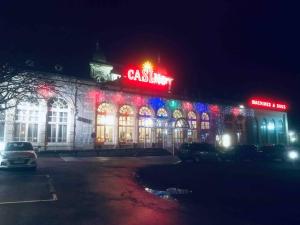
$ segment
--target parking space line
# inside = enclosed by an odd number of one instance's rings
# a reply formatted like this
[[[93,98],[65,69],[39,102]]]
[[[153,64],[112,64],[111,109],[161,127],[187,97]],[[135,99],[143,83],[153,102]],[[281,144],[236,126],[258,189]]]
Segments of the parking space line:
[[[52,179],[49,174],[46,175],[33,175],[36,176],[45,176],[47,178],[48,182],[49,193],[51,194],[52,198],[48,199],[38,199],[30,200],[18,201],[14,201],[0,202],[0,205],[15,204],[33,203],[46,202],[50,202],[57,201],[58,199],[55,188],[54,187]]]
[[[33,203],[44,202],[48,202],[57,201],[57,198],[55,194],[52,194],[52,198],[50,199],[33,200],[20,201],[4,202],[0,202],[0,205],[12,204],[16,204],[29,203]]]
[[[69,156],[65,157],[61,156],[60,158],[65,162],[71,162],[75,161],[79,161],[81,160],[75,157],[70,157],[72,156],[68,157]]]

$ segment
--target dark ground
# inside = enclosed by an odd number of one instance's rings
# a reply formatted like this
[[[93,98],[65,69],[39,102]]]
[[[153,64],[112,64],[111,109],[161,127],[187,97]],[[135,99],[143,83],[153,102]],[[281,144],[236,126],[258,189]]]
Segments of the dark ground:
[[[178,160],[170,156],[154,157],[67,157],[43,157],[39,159],[39,167],[36,172],[20,170],[6,171],[0,170],[0,225],[62,225],[66,224],[79,225],[107,225],[116,224],[129,225],[160,224],[164,225],[207,224],[257,225],[270,224],[300,224],[298,212],[299,198],[299,168],[284,168],[278,165],[261,165],[253,170],[253,166],[189,165],[173,164]],[[136,179],[136,170],[145,167],[140,174],[153,186],[160,188],[180,184],[189,188],[198,187],[194,190],[193,202],[188,198],[184,198],[177,201],[161,199],[156,196],[146,192]],[[291,218],[277,219],[283,216],[273,209],[279,205],[285,212],[290,211]],[[270,216],[264,218],[251,216],[254,209]],[[239,201],[240,195],[242,199],[247,199],[246,203]]]
[[[174,187],[191,190],[193,192],[188,195],[177,195],[178,200],[192,211],[204,207],[210,211],[220,211],[235,218],[239,218],[247,224],[276,224],[280,225],[293,224],[300,224],[300,165],[285,164],[280,162],[258,162],[260,163],[247,162],[236,164],[225,162],[227,163],[209,164],[185,164],[154,166],[144,168],[139,171],[141,181],[147,186],[156,190],[165,190],[170,187]],[[225,220],[223,224],[229,224]]]

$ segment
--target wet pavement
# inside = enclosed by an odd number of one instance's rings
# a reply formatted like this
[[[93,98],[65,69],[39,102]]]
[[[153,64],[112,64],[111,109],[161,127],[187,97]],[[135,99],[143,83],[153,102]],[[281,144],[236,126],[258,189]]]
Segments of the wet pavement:
[[[243,217],[217,206],[213,207],[214,201],[209,204],[203,203],[198,199],[194,202],[183,200],[177,200],[163,199],[145,191],[145,188],[136,177],[136,172],[141,168],[161,168],[150,176],[160,179],[153,179],[152,183],[160,187],[173,179],[164,177],[165,174],[182,180],[181,174],[174,174],[173,168],[181,168],[178,159],[169,156],[161,157],[141,157],[137,158],[131,157],[112,157],[108,158],[102,157],[55,157],[39,159],[39,167],[36,172],[19,170],[13,171],[0,171],[1,186],[0,191],[0,217],[1,225],[35,225],[39,224],[48,225],[62,225],[66,224],[79,225],[120,225],[130,225],[157,224],[166,225],[205,224],[260,225],[265,224]],[[214,185],[211,194],[218,189],[222,191],[222,187],[217,184],[212,176],[210,185]],[[206,175],[213,176],[207,168],[202,168]],[[208,186],[202,185],[209,191]],[[213,196],[210,194],[205,194],[204,196]],[[167,171],[173,171],[170,175]],[[8,204],[5,202],[14,202]]]
[[[298,206],[300,202],[300,164],[289,164],[277,162],[246,162],[237,164],[233,163],[181,164],[173,165],[151,166],[140,169],[139,173],[139,178],[144,185],[157,191],[168,190],[169,187],[175,187],[192,191],[186,195],[170,196],[177,198],[181,205],[185,206],[188,211],[193,211],[204,207],[209,211],[219,211],[230,217],[243,221],[247,224],[262,224],[283,225],[300,224],[300,212]]]

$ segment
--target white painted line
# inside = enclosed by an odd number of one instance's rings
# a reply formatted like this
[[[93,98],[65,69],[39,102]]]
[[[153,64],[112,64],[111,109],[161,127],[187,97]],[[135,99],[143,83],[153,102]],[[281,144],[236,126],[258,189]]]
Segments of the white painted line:
[[[32,175],[35,176],[45,176],[48,180],[49,193],[53,196],[52,197],[51,199],[40,199],[32,200],[16,201],[0,202],[0,205],[12,204],[16,204],[33,203],[46,202],[50,202],[57,201],[58,199],[55,189],[52,183],[52,179],[51,179],[49,174],[45,175]],[[29,176],[28,174],[27,176]]]
[[[74,157],[60,157],[63,161],[67,162],[80,161],[78,158]]]
[[[57,201],[57,197],[54,198],[54,195],[53,198],[49,199],[35,200],[18,201],[6,202],[0,202],[0,205],[11,204],[16,204],[31,203],[46,202],[48,202]]]

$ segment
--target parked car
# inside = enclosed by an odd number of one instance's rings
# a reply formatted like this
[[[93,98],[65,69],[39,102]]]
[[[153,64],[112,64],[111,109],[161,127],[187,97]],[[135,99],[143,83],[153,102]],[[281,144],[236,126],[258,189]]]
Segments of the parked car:
[[[204,161],[219,161],[219,153],[215,147],[213,145],[205,143],[183,143],[180,147],[178,152],[178,156],[181,160],[182,162],[189,161],[199,162]]]
[[[293,161],[298,160],[299,156],[299,154],[297,150],[293,148],[287,148],[286,146],[282,145],[268,145],[266,146],[262,146],[259,150],[260,159],[262,160],[271,161]]]
[[[235,162],[242,161],[250,160],[252,161],[257,159],[258,155],[258,148],[254,145],[235,145],[228,149],[220,151],[220,158],[225,161],[237,161]]]
[[[4,150],[0,152],[0,168],[20,168],[18,167],[36,169],[37,167],[37,156],[35,152],[34,151],[32,144],[29,142],[8,142],[5,146]]]

